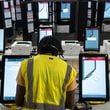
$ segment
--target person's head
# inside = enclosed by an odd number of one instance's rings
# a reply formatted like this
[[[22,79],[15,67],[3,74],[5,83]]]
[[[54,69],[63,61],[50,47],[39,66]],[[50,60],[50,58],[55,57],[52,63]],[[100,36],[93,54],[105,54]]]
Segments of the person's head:
[[[63,54],[63,50],[61,44],[61,42],[57,39],[55,37],[49,36],[45,36],[47,37],[42,38],[39,43],[38,46],[38,53],[41,54],[50,54],[55,56],[60,55],[62,56]]]

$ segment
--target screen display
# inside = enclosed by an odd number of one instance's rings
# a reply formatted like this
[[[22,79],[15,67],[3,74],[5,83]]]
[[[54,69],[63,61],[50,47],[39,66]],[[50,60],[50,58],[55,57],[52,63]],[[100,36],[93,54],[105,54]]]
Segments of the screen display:
[[[38,2],[38,14],[39,20],[47,20],[49,17],[48,4],[48,2]]]
[[[80,60],[80,68],[82,72],[81,71],[80,82],[81,80],[80,87],[81,87],[80,90],[81,88],[80,92],[82,93],[78,93],[82,95],[82,100],[84,97],[84,99],[88,98],[86,99],[94,100],[95,98],[98,99],[105,99],[106,101],[107,95],[107,83],[110,83],[108,82],[107,67],[107,55],[103,56],[105,55],[93,56],[95,55],[91,56],[93,55],[82,55],[81,59]]]
[[[2,29],[0,29],[0,52],[3,52],[4,50],[4,41],[5,43],[4,38],[4,30]]]
[[[11,57],[13,56],[9,57],[7,57],[7,56],[3,58],[4,63],[3,68],[4,66],[4,72],[2,78],[3,76],[2,85],[3,86],[1,91],[2,93],[2,100],[5,101],[11,101],[15,100],[16,92],[16,84],[17,86],[16,79],[17,75],[20,68],[21,62],[27,57],[21,57],[23,56],[17,57]]]
[[[70,3],[69,3],[63,2],[65,3],[61,3],[61,19],[70,19],[70,5],[71,7]]]
[[[86,28],[85,32],[86,30],[85,35],[85,39],[84,48],[85,52],[86,50],[90,51],[94,50],[92,51],[98,51],[99,49],[99,32],[98,28]]]
[[[40,28],[39,31],[39,39],[40,41],[43,37],[48,36],[50,36],[48,35],[52,36],[52,28]]]
[[[105,6],[104,13],[104,18],[110,18],[110,2],[105,2]]]

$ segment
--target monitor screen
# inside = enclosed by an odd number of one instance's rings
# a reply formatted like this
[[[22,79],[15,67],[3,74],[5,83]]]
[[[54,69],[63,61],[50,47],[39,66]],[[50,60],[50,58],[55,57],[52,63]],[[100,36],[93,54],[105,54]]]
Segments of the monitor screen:
[[[39,20],[48,20],[49,18],[49,13],[48,6],[48,2],[38,2],[38,16]]]
[[[108,101],[109,99],[109,81],[108,64],[108,55],[106,54],[88,54],[84,53],[86,54],[80,54],[79,57],[79,100],[84,101]]]
[[[100,50],[99,39],[99,29],[97,28],[86,28],[85,31],[85,36],[84,47],[84,51],[99,51]]]
[[[3,70],[1,84],[1,94],[2,94],[1,96],[2,102],[7,103],[14,102],[15,100],[16,92],[16,88],[17,82],[16,84],[16,79],[20,66],[21,63],[24,59],[30,57],[28,56],[21,56],[23,55],[19,56],[15,56],[11,55],[9,57],[9,55],[7,56],[3,56]]]
[[[4,51],[4,47],[5,49],[4,44],[5,43],[4,36],[4,29],[0,29],[0,53],[3,53]]]
[[[67,2],[61,2],[61,11],[60,16],[61,20],[69,20],[70,18],[70,12],[71,4]]]
[[[48,36],[52,36],[52,28],[46,27],[42,27],[44,28],[39,28],[39,42],[43,37]]]
[[[104,19],[110,19],[110,2],[105,2],[105,6],[104,13]]]

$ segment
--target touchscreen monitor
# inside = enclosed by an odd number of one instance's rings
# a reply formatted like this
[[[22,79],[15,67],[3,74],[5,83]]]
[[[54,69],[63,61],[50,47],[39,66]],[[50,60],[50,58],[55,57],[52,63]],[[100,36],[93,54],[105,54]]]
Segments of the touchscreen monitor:
[[[30,57],[28,56],[21,55],[19,56],[10,55],[6,55],[2,57],[3,65],[2,64],[3,69],[1,81],[1,98],[2,102],[7,103],[9,102],[10,103],[15,101],[16,91],[16,84],[17,86],[16,81],[16,79],[18,72],[20,68],[21,62],[25,59]]]
[[[92,54],[84,53],[79,55],[79,100],[84,101],[108,101],[109,99],[109,81],[108,64],[108,55],[106,54]]]
[[[104,19],[110,19],[110,2],[105,2],[104,15]]]
[[[100,49],[99,38],[100,40],[99,35],[99,28],[93,27],[89,27],[91,28],[86,28],[85,31],[85,36],[84,47],[84,51],[99,51]]]
[[[49,18],[49,13],[48,6],[48,2],[38,2],[38,16],[39,20],[48,20]]]
[[[61,11],[60,16],[61,20],[69,20],[70,18],[70,12],[71,4],[68,2],[61,2]]]
[[[48,36],[52,36],[52,32],[53,34],[52,29],[53,28],[47,27],[40,27],[39,30],[39,42],[43,37]]]
[[[4,29],[0,29],[0,53],[4,53],[5,48],[5,44],[4,33]]]

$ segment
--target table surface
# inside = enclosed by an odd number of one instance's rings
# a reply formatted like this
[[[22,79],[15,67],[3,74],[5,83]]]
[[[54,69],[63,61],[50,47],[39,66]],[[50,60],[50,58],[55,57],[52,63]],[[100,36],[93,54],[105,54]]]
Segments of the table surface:
[[[92,110],[110,110],[110,101],[103,104],[93,105],[92,106]]]

